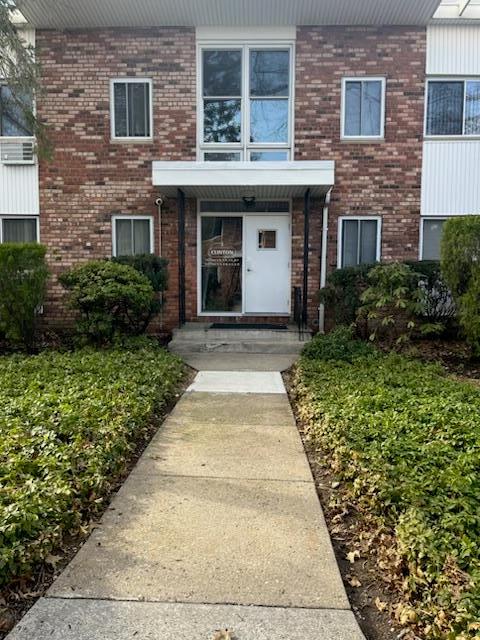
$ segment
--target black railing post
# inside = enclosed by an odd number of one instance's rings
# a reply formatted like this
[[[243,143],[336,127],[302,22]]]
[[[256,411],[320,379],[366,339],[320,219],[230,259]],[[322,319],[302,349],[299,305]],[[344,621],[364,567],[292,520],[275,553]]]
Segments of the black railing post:
[[[185,305],[185,225],[185,193],[180,189],[178,189],[177,194],[178,227],[178,257],[179,299],[179,325],[182,326],[185,322],[186,318]]]
[[[305,328],[308,326],[308,280],[309,258],[309,244],[310,222],[310,215],[311,193],[310,189],[307,189],[304,196],[304,244],[303,267],[302,316],[302,321]]]

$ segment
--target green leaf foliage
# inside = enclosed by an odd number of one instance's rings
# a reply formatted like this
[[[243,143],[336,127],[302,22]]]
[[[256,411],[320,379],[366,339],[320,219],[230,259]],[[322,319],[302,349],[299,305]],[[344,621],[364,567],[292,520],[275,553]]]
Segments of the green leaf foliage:
[[[309,435],[324,459],[328,459],[346,486],[348,497],[363,512],[395,532],[404,593],[402,599],[415,608],[426,638],[478,638],[475,623],[480,617],[480,388],[449,378],[439,366],[429,365],[394,354],[384,354],[375,350],[364,356],[341,358],[314,358],[304,355],[297,370],[296,383],[300,412],[308,425]],[[346,350],[353,352],[348,335]],[[326,344],[333,339],[324,337]]]
[[[45,258],[46,250],[44,246],[34,243],[2,243],[0,247],[0,328],[12,343],[20,346],[29,351],[34,350],[38,311],[45,298],[48,274]]]
[[[128,265],[134,268],[148,278],[155,292],[159,293],[163,292],[167,289],[168,281],[168,270],[167,272],[168,261],[154,254],[142,254],[138,255],[115,257],[111,261]]]
[[[60,276],[60,282],[69,291],[69,305],[78,312],[77,327],[78,333],[88,341],[95,343],[111,342],[119,335],[139,335],[145,332],[151,319],[159,310],[160,306],[151,283],[147,277],[131,266],[106,260],[95,260],[76,267]]]
[[[0,584],[6,584],[12,577],[27,574],[35,563],[46,558],[68,533],[73,533],[101,507],[113,484],[124,469],[126,461],[138,441],[144,439],[155,413],[162,409],[175,392],[183,376],[183,367],[179,360],[152,342],[140,339],[124,348],[98,351],[88,348],[72,353],[45,352],[33,357],[18,355],[0,358],[0,552]]]
[[[320,302],[326,305],[333,313],[336,325],[348,325],[356,322],[358,311],[362,305],[361,296],[368,285],[367,275],[373,266],[372,264],[338,269],[330,273],[327,278],[327,284],[325,288],[320,290],[319,295]]]
[[[473,354],[480,357],[480,216],[463,216],[455,218],[451,218],[445,222],[442,233],[441,250],[441,268],[443,276],[452,293],[458,312],[458,319],[467,340],[472,348]]]
[[[302,357],[306,360],[311,360],[320,359],[324,361],[339,361],[352,362],[355,358],[375,353],[372,345],[354,338],[354,331],[352,327],[341,326],[330,333],[323,335],[319,334],[306,344],[302,352]]]

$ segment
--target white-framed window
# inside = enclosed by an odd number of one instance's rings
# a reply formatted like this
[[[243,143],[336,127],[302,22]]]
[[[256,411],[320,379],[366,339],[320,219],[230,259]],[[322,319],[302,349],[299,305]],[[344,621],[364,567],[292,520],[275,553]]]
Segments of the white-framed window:
[[[342,79],[341,129],[341,139],[375,139],[380,140],[384,138],[385,124],[385,104],[386,82],[385,77],[347,77]]]
[[[152,80],[147,78],[118,78],[110,81],[111,138],[115,140],[152,140],[153,118],[152,93]]]
[[[134,255],[149,254],[154,252],[154,241],[153,216],[129,216],[119,215],[112,217],[112,254],[115,256],[127,256]]]
[[[442,232],[444,223],[449,218],[443,217],[426,217],[422,219],[421,226],[420,251],[420,258],[423,260],[440,260],[440,252]]]
[[[460,136],[475,136],[480,137],[480,78],[463,79],[449,78],[442,79],[428,79],[427,84],[427,91],[425,125],[425,135],[429,137]]]
[[[28,121],[27,113],[32,111],[33,105],[33,101],[32,96],[27,93],[20,95],[17,93],[14,94],[9,86],[0,79],[0,137],[33,137],[31,125]]]
[[[356,217],[346,216],[339,218],[338,237],[338,268],[361,265],[359,264],[372,264],[381,261],[381,218],[377,216],[372,216]]]
[[[265,161],[290,160],[291,155],[293,131],[293,43],[248,44],[202,43],[198,50],[198,157],[206,161],[237,161],[242,160]]]
[[[39,238],[39,221],[38,216],[13,216],[9,215],[0,217],[0,243],[11,243],[9,242],[19,243],[38,242]]]

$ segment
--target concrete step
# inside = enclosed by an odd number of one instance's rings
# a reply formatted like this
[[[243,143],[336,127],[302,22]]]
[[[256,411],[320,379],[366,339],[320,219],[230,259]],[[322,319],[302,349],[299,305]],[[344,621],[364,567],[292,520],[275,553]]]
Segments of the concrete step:
[[[208,340],[203,341],[195,340],[179,340],[175,339],[171,341],[168,347],[170,351],[179,355],[195,353],[241,353],[274,354],[299,354],[306,343],[305,341],[301,341],[297,339],[296,341],[273,341],[245,340],[231,341],[227,342]]]

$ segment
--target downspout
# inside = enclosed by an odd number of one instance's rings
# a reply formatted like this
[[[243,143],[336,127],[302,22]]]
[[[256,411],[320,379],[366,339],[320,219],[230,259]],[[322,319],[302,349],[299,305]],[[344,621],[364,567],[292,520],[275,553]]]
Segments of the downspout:
[[[158,226],[159,232],[158,251],[158,255],[162,258],[162,206],[164,201],[162,196],[160,196],[154,201],[158,209]]]
[[[329,207],[331,200],[331,195],[333,187],[331,187],[328,191],[325,198],[325,202],[323,210],[322,223],[322,236],[321,253],[320,276],[320,288],[323,289],[326,285],[327,269],[328,247],[328,229]],[[322,302],[319,307],[319,333],[325,333],[325,306]]]

